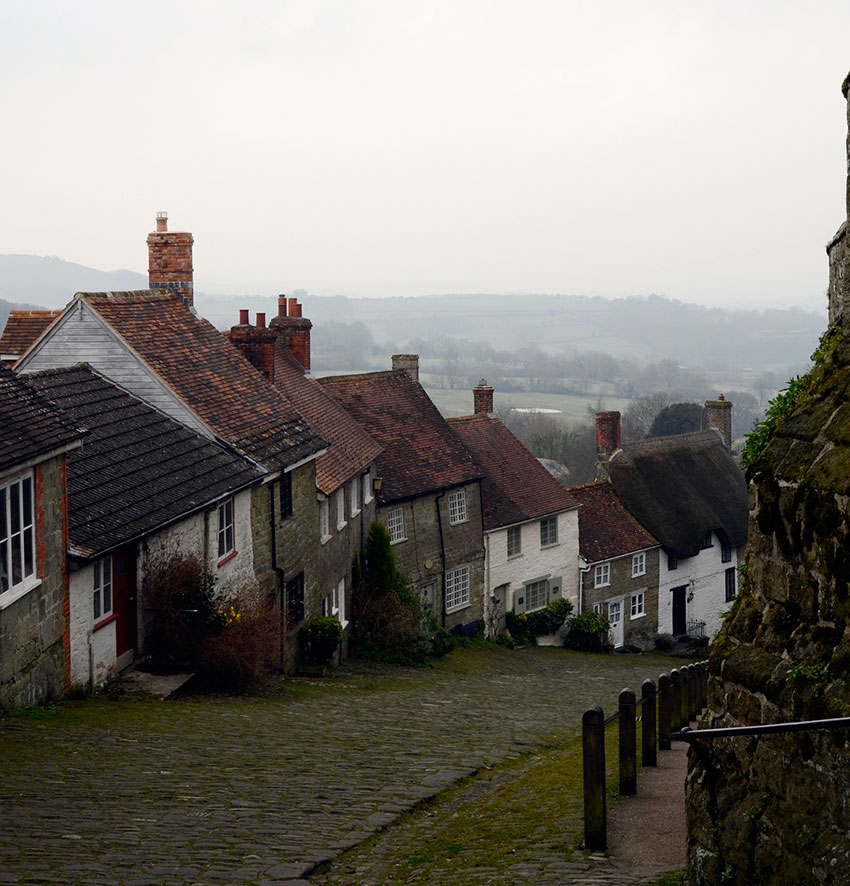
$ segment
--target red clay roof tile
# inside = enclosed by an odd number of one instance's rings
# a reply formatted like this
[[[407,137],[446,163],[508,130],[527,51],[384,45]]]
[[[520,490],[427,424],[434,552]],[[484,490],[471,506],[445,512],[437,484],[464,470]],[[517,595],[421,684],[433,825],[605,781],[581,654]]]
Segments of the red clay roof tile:
[[[21,356],[62,312],[62,310],[11,310],[0,340],[0,355],[8,355]]]

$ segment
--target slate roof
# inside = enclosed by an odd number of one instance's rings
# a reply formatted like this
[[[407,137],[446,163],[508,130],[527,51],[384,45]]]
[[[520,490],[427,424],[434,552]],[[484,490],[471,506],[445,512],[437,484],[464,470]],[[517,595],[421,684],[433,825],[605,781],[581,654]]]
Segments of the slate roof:
[[[748,495],[744,475],[716,432],[710,430],[646,440],[625,445],[611,455],[608,465],[612,484],[622,503],[649,532],[675,557],[682,559],[698,554],[707,531],[722,531],[736,548],[746,543],[748,519]]]
[[[46,310],[11,310],[0,339],[0,356],[21,356],[62,312],[62,309]]]
[[[9,368],[0,366],[0,470],[5,470],[32,460],[38,460],[55,451],[64,449],[82,438],[85,432],[76,426],[72,418],[47,400],[23,378],[15,375]]]
[[[27,382],[89,430],[83,447],[68,454],[69,536],[73,551],[84,557],[97,556],[121,544],[137,539],[262,478],[265,472],[220,443],[207,440],[116,387],[84,365],[35,373],[26,375]]]
[[[611,485],[605,481],[571,487],[569,492],[579,504],[579,546],[582,557],[589,564],[622,556],[659,545],[658,541],[624,508]]]
[[[478,480],[482,473],[468,452],[440,414],[422,387],[403,370],[320,378],[320,385],[349,412],[384,449],[377,459],[377,469],[384,480],[378,496],[380,504],[403,500]]]
[[[313,431],[288,400],[278,391],[207,321],[192,312],[178,295],[164,289],[125,292],[79,293],[74,298],[82,298],[215,433],[270,469],[288,466],[326,448],[327,442]]]
[[[483,522],[486,531],[530,520],[576,507],[577,503],[570,494],[540,463],[500,420],[485,416],[476,415],[448,419],[448,424],[472,454],[482,471]]]
[[[381,447],[341,405],[329,395],[315,379],[305,377],[303,371],[282,346],[276,344],[274,354],[274,386],[280,390],[312,427],[330,443],[328,451],[318,457],[316,464],[316,479],[319,489],[326,494],[330,494],[350,478],[364,469],[374,461],[381,451]]]

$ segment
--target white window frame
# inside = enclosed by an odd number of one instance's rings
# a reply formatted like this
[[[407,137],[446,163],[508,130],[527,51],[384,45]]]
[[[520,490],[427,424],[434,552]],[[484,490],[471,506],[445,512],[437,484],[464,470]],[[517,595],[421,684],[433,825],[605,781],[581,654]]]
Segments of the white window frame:
[[[0,534],[0,604],[1,609],[30,591],[40,583],[37,573],[35,475],[31,472],[0,482]],[[15,509],[12,501],[13,497],[17,499]],[[17,567],[18,579],[13,580]]]
[[[97,561],[93,565],[93,583],[92,604],[93,620],[95,625],[113,614],[114,595],[113,590],[113,572],[111,555]]]
[[[597,602],[593,604],[593,609],[594,613],[605,616],[605,602]]]
[[[610,586],[611,582],[611,565],[609,561],[605,563],[597,564],[594,570],[594,588],[597,588]]]
[[[390,537],[391,544],[395,544],[403,542],[407,540],[403,507],[390,509],[387,513],[386,522],[386,527]]]
[[[536,611],[544,608],[547,604],[549,585],[548,579],[542,579],[524,583],[524,593],[525,611],[528,612]]]
[[[471,602],[470,585],[470,567],[467,565],[445,572],[445,592],[446,612],[453,612],[469,606]]]
[[[350,511],[351,517],[357,516],[360,512],[359,492],[360,492],[359,482],[358,478],[351,481],[349,494],[350,500]]]
[[[632,573],[631,571],[632,579],[646,574],[646,553],[644,552],[633,554],[632,559]]]
[[[345,628],[348,623],[346,616],[345,580],[344,577],[339,583],[336,590],[337,613],[337,617],[342,627]]]
[[[363,501],[364,505],[368,505],[373,500],[372,489],[372,480],[371,471],[362,475],[363,491]]]
[[[557,516],[541,518],[540,523],[540,544],[541,548],[545,548],[554,546],[558,544],[558,520]]]
[[[639,591],[631,595],[630,604],[630,619],[633,620],[644,617],[646,614],[645,603],[645,591]]]
[[[329,516],[329,503],[326,497],[322,496],[319,500],[319,510],[318,515],[319,523],[320,543],[325,544],[331,538]]]
[[[466,489],[461,489],[449,492],[448,497],[449,521],[450,525],[455,525],[467,522],[468,518],[467,508]]]
[[[340,487],[336,491],[334,495],[336,503],[336,524],[338,532],[345,528],[347,524],[345,517],[345,491],[344,487]]]
[[[219,560],[236,552],[235,541],[235,512],[234,499],[231,497],[220,503],[217,510],[218,515],[217,546]]]
[[[522,526],[514,526],[508,527],[507,532],[506,549],[508,558],[519,557],[522,553]],[[515,542],[514,550],[513,551],[511,542],[512,534]]]

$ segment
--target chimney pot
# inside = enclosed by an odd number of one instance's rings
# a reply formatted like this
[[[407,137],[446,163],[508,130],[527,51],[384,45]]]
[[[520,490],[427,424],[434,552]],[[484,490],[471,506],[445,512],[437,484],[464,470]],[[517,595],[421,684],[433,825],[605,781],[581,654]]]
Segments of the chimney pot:
[[[167,232],[167,222],[168,216],[167,212],[157,212],[156,217],[157,232]]]
[[[278,296],[278,317],[287,317],[287,299],[284,293]]]
[[[266,327],[266,314],[263,312],[257,312],[256,326],[261,329]]]
[[[296,301],[295,308],[295,312],[294,316],[301,318],[302,316],[302,305]]]
[[[246,309],[240,309],[239,314],[239,325],[249,325],[249,311]]]
[[[296,316],[295,311],[295,307],[297,303],[297,298],[293,297],[288,297],[288,313],[290,317]]]

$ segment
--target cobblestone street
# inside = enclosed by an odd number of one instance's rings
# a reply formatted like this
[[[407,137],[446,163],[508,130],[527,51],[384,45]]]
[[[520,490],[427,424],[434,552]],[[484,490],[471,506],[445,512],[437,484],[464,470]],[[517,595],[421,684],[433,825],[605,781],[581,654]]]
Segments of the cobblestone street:
[[[398,850],[410,856],[405,829],[419,811],[362,848],[314,872],[313,867],[357,846],[419,803],[448,789],[438,807],[450,815],[486,814],[488,798],[507,790],[519,791],[547,755],[574,755],[582,712],[593,703],[613,711],[617,693],[676,665],[662,656],[589,656],[552,648],[511,651],[489,648],[458,650],[432,668],[417,670],[351,666],[326,679],[296,679],[279,698],[190,697],[168,701],[99,698],[36,715],[8,717],[0,721],[0,883],[169,884],[377,883],[383,882],[394,859],[391,833],[401,834]],[[545,860],[508,880],[495,869],[474,871],[451,865],[452,872],[411,875],[409,882],[567,882],[587,861],[566,861],[581,831],[580,805],[553,790],[540,798],[541,815],[557,817],[562,849],[540,848]],[[455,784],[481,770],[481,776]]]

